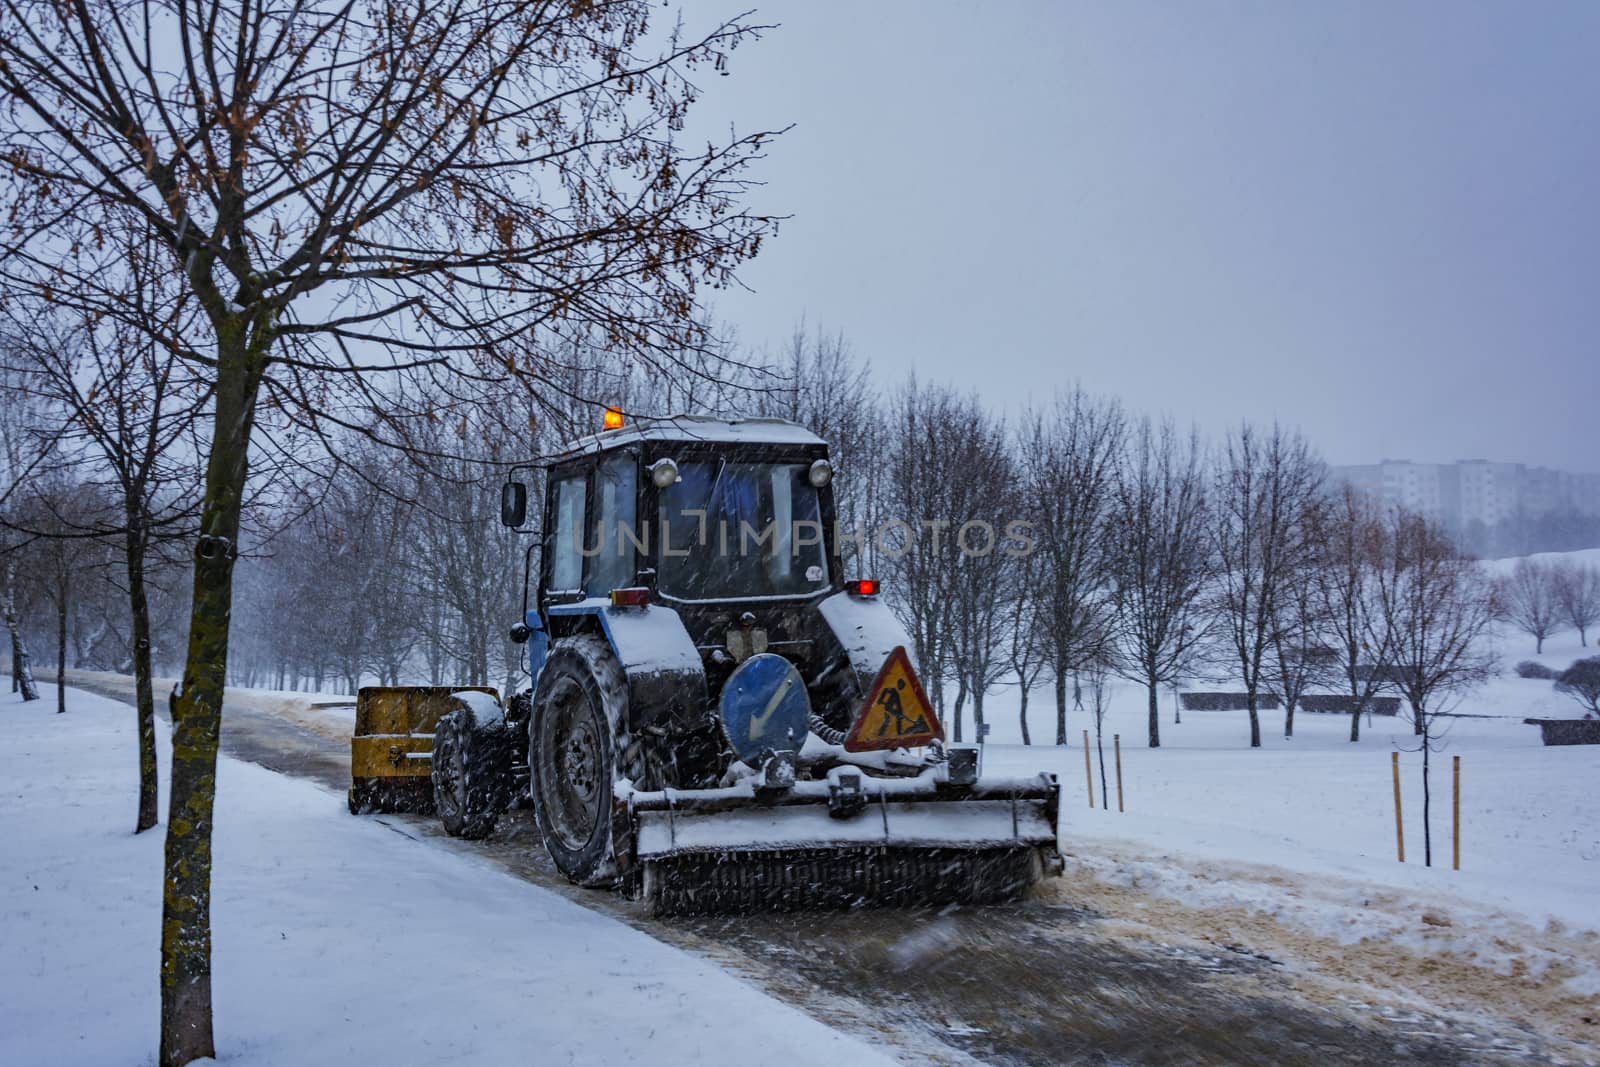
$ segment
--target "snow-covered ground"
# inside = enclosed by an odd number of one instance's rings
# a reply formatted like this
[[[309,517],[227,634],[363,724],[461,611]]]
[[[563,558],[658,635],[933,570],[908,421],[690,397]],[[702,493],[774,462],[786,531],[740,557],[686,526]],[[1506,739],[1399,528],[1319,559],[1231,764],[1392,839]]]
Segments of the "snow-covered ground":
[[[1483,900],[1534,918],[1600,929],[1600,746],[1542,747],[1539,730],[1521,720],[1569,699],[1551,692],[1551,683],[1506,675],[1485,686],[1459,710],[1496,717],[1455,719],[1431,768],[1433,869],[1423,868],[1422,755],[1405,717],[1374,717],[1357,744],[1349,742],[1347,716],[1297,713],[1294,739],[1284,739],[1282,712],[1263,711],[1261,749],[1250,750],[1245,712],[1189,712],[1175,725],[1170,694],[1162,694],[1161,749],[1147,748],[1144,694],[1131,686],[1119,687],[1105,726],[1105,757],[1113,811],[1100,806],[1099,761],[1095,757],[1095,811],[1088,809],[1080,732],[1093,726],[1087,713],[1068,711],[1069,746],[988,744],[984,756],[985,770],[1055,769],[1068,785],[1068,821],[1072,835],[1119,837],[1203,856],[1279,865],[1303,871],[1357,876],[1400,887],[1431,888]],[[1461,757],[1461,871],[1450,871],[1452,762]],[[1407,863],[1397,863],[1391,756],[1399,750]],[[1112,734],[1121,734],[1126,814],[1117,814]],[[1039,718],[1033,736],[1053,739],[1053,728]],[[999,720],[994,736],[1006,736]]]
[[[1360,743],[1348,742],[1348,716],[1297,712],[1292,740],[1283,737],[1283,711],[1261,711],[1262,748],[1250,750],[1246,712],[1186,712],[1177,724],[1171,690],[1161,691],[1161,749],[1148,749],[1144,688],[1115,682],[1104,729],[1108,778],[1113,778],[1112,736],[1120,733],[1127,814],[1087,809],[1081,732],[1094,726],[1089,712],[1068,708],[1068,749],[1056,749],[1053,693],[1045,688],[1030,694],[1029,717],[1033,746],[1020,746],[1017,692],[1003,689],[988,698],[985,714],[993,729],[984,767],[1008,771],[1055,769],[1069,785],[1071,834],[1119,838],[1209,858],[1277,865],[1311,873],[1350,876],[1401,888],[1446,892],[1506,909],[1540,923],[1552,919],[1579,928],[1600,929],[1600,746],[1543,747],[1538,727],[1523,724],[1526,717],[1579,717],[1583,709],[1546,680],[1518,678],[1514,664],[1532,659],[1558,671],[1582,656],[1600,655],[1600,632],[1584,648],[1575,629],[1557,633],[1536,656],[1533,639],[1502,624],[1494,636],[1501,674],[1459,700],[1442,749],[1432,755],[1433,870],[1423,868],[1422,757],[1406,716],[1364,718]],[[1461,871],[1450,871],[1451,773],[1453,756],[1461,756]],[[1391,755],[1400,751],[1406,865],[1397,863]],[[1600,549],[1535,557],[1600,564]],[[1492,574],[1509,573],[1515,559],[1485,562]],[[1095,763],[1096,801],[1099,805],[1099,762]],[[1193,688],[1239,688],[1226,682]]]
[[[1557,669],[1600,650],[1565,630],[1534,656],[1532,638],[1503,628],[1496,638],[1502,674],[1464,698],[1433,767],[1433,868],[1423,867],[1421,754],[1405,716],[1365,720],[1360,743],[1349,743],[1347,716],[1299,712],[1286,740],[1282,712],[1262,711],[1262,749],[1250,750],[1245,712],[1189,712],[1175,724],[1171,691],[1161,692],[1162,748],[1146,748],[1144,690],[1117,684],[1103,732],[1112,811],[1101,805],[1098,761],[1092,811],[1086,801],[1081,730],[1094,727],[1087,711],[1068,710],[1069,747],[1055,747],[1052,693],[1041,689],[1029,704],[1033,746],[1021,746],[1014,689],[990,695],[986,772],[1057,771],[1068,787],[1064,823],[1069,872],[1049,893],[1138,927],[1266,951],[1364,991],[1386,985],[1400,1003],[1415,990],[1458,1010],[1490,1012],[1585,1042],[1600,988],[1600,746],[1546,747],[1526,718],[1580,713],[1549,681],[1517,678],[1512,666],[1527,658]],[[337,793],[224,757],[221,764],[216,919],[217,1026],[223,1058],[231,1063],[466,1062],[695,1062],[736,1052],[743,1062],[867,1062],[872,1051],[706,963],[472,858],[414,842],[375,820],[348,819]],[[134,731],[127,706],[74,691],[69,715],[55,717],[52,703],[0,699],[0,750],[7,754],[0,837],[7,844],[0,902],[0,1062],[146,1062],[155,1044],[160,832],[132,838]],[[354,714],[336,695],[230,689],[229,696],[342,743]],[[1461,871],[1450,870],[1452,756],[1462,758]],[[1391,753],[1400,752],[1407,862],[1396,862]],[[1120,733],[1126,814],[1117,812],[1111,735]],[[1599,549],[1573,556],[1600,563]]]
[[[707,963],[474,859],[414,841],[374,820],[348,818],[342,795],[223,756],[220,762],[214,898],[216,1024],[220,1058],[231,1064],[694,1063],[736,1058],[740,1063],[885,1063],[876,1052]],[[156,1044],[162,831],[131,835],[136,798],[133,717],[127,706],[73,690],[67,715],[55,715],[53,700],[22,704],[11,693],[0,697],[0,752],[5,752],[0,819],[0,1064],[153,1063]],[[166,726],[158,723],[165,783]]]
[[[1262,748],[1249,749],[1246,712],[1186,712],[1176,724],[1171,691],[1161,692],[1161,749],[1147,748],[1145,691],[1125,682],[1115,689],[1103,733],[1111,811],[1101,805],[1099,756],[1094,759],[1095,809],[1088,808],[1081,730],[1094,734],[1091,714],[1068,710],[1068,748],[1054,747],[1053,694],[1040,690],[1029,701],[1033,746],[1020,746],[1015,694],[991,696],[985,711],[995,731],[983,757],[986,771],[1054,770],[1067,785],[1066,840],[1078,873],[1201,909],[1232,909],[1347,946],[1380,944],[1482,967],[1489,973],[1548,982],[1551,999],[1594,1000],[1600,989],[1600,746],[1543,747],[1539,730],[1523,718],[1580,713],[1577,705],[1543,680],[1517,678],[1511,667],[1533,658],[1556,670],[1598,649],[1581,647],[1575,631],[1547,640],[1543,656],[1534,656],[1532,639],[1510,631],[1498,635],[1503,673],[1464,698],[1432,766],[1433,868],[1423,867],[1422,757],[1406,716],[1364,719],[1360,743],[1348,742],[1348,716],[1297,712],[1293,740],[1283,737],[1283,712],[1262,711]],[[1453,757],[1461,757],[1461,871],[1451,870],[1451,772]],[[1397,862],[1391,753],[1400,752],[1406,863]],[[1116,812],[1113,734],[1121,734],[1125,813]]]

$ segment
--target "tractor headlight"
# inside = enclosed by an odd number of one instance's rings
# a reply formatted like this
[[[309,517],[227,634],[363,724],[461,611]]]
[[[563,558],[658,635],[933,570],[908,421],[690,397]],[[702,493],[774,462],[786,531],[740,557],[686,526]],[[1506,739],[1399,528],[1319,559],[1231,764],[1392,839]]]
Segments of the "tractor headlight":
[[[808,471],[808,478],[811,485],[818,488],[826,487],[831,481],[833,474],[833,469],[829,461],[825,459],[818,459],[811,464]]]
[[[666,489],[674,484],[678,480],[679,472],[677,464],[671,458],[663,458],[650,465],[649,470],[652,483],[659,489]]]

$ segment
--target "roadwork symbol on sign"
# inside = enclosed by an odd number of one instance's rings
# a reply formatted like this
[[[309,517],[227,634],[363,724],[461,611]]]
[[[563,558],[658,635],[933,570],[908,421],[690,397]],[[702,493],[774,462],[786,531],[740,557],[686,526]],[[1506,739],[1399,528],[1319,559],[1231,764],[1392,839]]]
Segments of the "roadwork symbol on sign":
[[[877,675],[862,710],[858,715],[843,743],[847,751],[863,751],[922,746],[934,740],[943,740],[942,728],[902,646],[894,649]]]

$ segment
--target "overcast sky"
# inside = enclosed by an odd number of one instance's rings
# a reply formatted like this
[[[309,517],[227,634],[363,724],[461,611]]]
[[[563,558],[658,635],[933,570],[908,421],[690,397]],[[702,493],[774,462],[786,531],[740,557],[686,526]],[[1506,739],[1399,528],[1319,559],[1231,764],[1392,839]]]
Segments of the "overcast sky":
[[[1299,425],[1333,463],[1485,457],[1600,471],[1600,3],[1255,3],[835,2],[775,0],[756,15],[781,26],[736,54],[730,78],[711,78],[700,120],[746,129],[795,123],[763,164],[757,206],[794,216],[743,275],[755,292],[723,295],[716,308],[750,346],[779,343],[800,316],[842,332],[885,382],[913,368],[1011,407],[1074,381],[1213,433],[1244,417]]]

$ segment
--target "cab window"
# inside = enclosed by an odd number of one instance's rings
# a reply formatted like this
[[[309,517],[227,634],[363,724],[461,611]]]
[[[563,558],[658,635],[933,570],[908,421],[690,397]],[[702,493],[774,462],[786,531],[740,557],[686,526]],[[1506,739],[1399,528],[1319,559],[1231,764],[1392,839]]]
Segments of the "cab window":
[[[592,526],[584,545],[584,553],[591,553],[586,591],[588,596],[607,596],[612,590],[634,585],[637,567],[635,543],[630,535],[636,533],[637,463],[635,455],[624,453],[611,456],[598,467],[595,484],[596,498]]]
[[[549,593],[569,593],[582,590],[582,558],[580,550],[585,507],[585,477],[580,474],[559,479],[553,487],[554,505],[554,519],[549,536],[547,555],[551,562]]]

